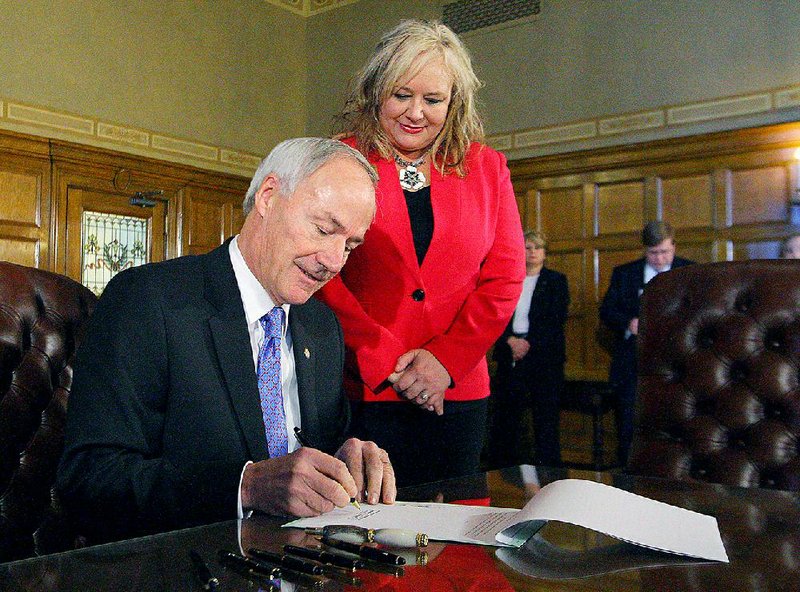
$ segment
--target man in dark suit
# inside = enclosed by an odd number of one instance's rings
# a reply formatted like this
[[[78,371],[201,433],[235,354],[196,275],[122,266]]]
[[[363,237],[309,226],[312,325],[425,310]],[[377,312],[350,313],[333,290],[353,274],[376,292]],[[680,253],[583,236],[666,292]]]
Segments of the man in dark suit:
[[[564,383],[565,343],[564,329],[570,300],[566,276],[544,267],[547,243],[544,234],[536,231],[527,231],[525,235],[526,261],[526,274],[521,295],[513,317],[495,345],[493,355],[497,363],[492,392],[493,414],[489,442],[489,455],[492,466],[498,467],[532,462],[531,455],[520,449],[523,410],[532,404],[536,447],[535,463],[558,467],[561,463],[559,435],[560,399]]]
[[[618,437],[618,457],[622,466],[626,464],[633,435],[637,374],[636,352],[640,304],[640,298],[646,285],[656,274],[693,263],[692,261],[675,256],[674,231],[668,223],[661,221],[651,221],[645,225],[642,231],[642,243],[644,247],[644,257],[635,261],[615,267],[613,271],[608,290],[601,304],[599,314],[601,319],[614,333],[615,338],[610,368],[609,381],[616,397],[616,418]]]
[[[284,142],[273,150],[256,172],[244,202],[245,220],[240,234],[206,255],[185,257],[123,271],[109,283],[98,304],[76,360],[67,421],[65,450],[59,470],[58,489],[64,505],[83,530],[96,540],[107,540],[245,516],[251,511],[298,516],[315,515],[349,503],[350,497],[392,503],[396,492],[389,456],[373,443],[346,438],[350,410],[342,390],[343,340],[340,326],[331,310],[310,296],[342,268],[350,251],[361,243],[375,213],[375,172],[358,152],[335,140],[304,138]],[[294,428],[303,429],[299,444]]]

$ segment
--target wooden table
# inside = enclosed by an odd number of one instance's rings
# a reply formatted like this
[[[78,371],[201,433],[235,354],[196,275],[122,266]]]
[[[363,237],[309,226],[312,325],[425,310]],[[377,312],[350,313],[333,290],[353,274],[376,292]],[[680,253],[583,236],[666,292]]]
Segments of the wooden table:
[[[355,574],[363,581],[360,587],[329,581],[324,590],[436,592],[541,591],[707,591],[712,592],[800,590],[800,496],[795,493],[676,482],[608,473],[526,467],[516,467],[466,478],[402,490],[401,500],[468,501],[506,507],[522,507],[539,486],[564,477],[589,479],[613,485],[652,498],[716,516],[731,563],[727,564],[703,562],[644,550],[572,525],[551,522],[520,550],[433,542],[423,552],[408,551],[408,565],[399,573],[361,570]],[[299,530],[279,528],[285,520],[260,516],[242,522],[232,521],[172,532],[0,565],[0,591],[94,590],[98,591],[157,590],[195,591],[203,589],[192,572],[188,551],[195,548],[208,562],[221,582],[221,590],[255,591],[268,588],[223,568],[214,560],[219,549],[239,550],[253,545],[278,551],[284,543],[304,544],[314,542]],[[283,591],[302,588],[283,585]]]

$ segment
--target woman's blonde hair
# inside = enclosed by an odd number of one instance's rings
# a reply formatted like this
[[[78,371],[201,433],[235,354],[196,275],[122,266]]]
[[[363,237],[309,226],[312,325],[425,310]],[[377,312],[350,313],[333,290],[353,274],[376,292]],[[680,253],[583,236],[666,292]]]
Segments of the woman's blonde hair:
[[[548,240],[546,235],[544,232],[536,230],[529,230],[524,233],[524,238],[526,242],[530,241],[531,242],[538,247],[543,249],[547,251]]]
[[[481,85],[472,68],[469,53],[457,35],[444,24],[435,21],[405,20],[381,38],[368,62],[355,78],[352,89],[340,118],[345,135],[354,135],[358,149],[366,154],[375,149],[383,158],[392,158],[393,151],[390,139],[379,123],[381,105],[391,96],[400,80],[412,77],[432,59],[441,57],[447,70],[453,78],[450,103],[444,125],[431,147],[436,168],[444,175],[446,168],[454,170],[461,176],[466,175],[465,158],[471,142],[484,140],[483,125],[475,104],[475,93]],[[420,55],[426,58],[414,63]]]

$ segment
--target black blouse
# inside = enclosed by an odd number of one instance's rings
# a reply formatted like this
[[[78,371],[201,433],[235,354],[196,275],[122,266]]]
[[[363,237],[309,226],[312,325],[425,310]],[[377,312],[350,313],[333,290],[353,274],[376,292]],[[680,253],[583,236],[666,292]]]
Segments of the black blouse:
[[[419,265],[422,265],[422,263],[432,240],[434,225],[430,185],[417,191],[412,191],[404,190],[405,198],[411,225],[412,234],[416,253]]]

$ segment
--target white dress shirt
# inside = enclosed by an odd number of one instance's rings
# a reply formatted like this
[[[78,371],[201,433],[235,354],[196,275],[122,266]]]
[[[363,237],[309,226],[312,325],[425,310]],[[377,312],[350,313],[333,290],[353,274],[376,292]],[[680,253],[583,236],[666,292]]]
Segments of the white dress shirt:
[[[667,265],[661,270],[657,270],[648,263],[646,263],[644,267],[643,278],[643,284],[647,284],[657,275],[662,272],[668,271],[671,269],[671,265]],[[624,338],[627,339],[632,335],[629,329],[626,329]],[[640,298],[643,292],[643,288],[638,291]]]
[[[539,278],[539,274],[534,275],[527,275],[524,279],[521,295],[516,306],[512,324],[512,332],[517,335],[526,335],[529,331],[529,315],[532,296],[534,292]]]
[[[231,261],[242,300],[251,346],[254,371],[257,375],[257,364],[260,347],[264,340],[265,334],[260,322],[261,317],[269,312],[275,305],[269,295],[248,267],[239,249],[237,236],[230,242],[229,251]],[[300,427],[300,410],[298,388],[291,334],[288,324],[290,304],[283,304],[286,322],[282,329],[281,350],[280,355],[282,392],[288,440],[288,451],[293,452],[300,447],[294,432],[294,427]],[[240,480],[238,501],[238,514],[241,519],[244,515],[241,500],[241,478]]]
[[[650,265],[646,263],[644,270],[643,282],[646,284],[654,278],[657,274],[662,272],[669,271],[672,265],[665,266],[662,270],[657,270]]]

